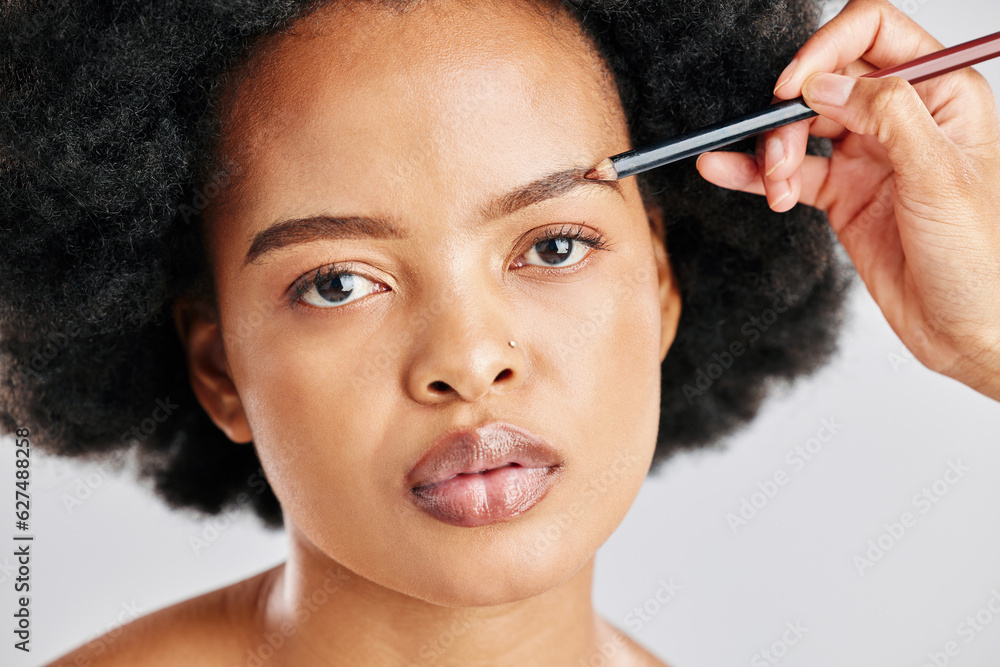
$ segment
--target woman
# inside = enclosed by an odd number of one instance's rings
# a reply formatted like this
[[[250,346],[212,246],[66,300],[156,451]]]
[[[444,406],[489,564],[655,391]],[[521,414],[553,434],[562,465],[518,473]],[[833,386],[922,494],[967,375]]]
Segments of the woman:
[[[787,60],[810,23],[806,4],[791,25],[777,5],[743,15],[724,3],[687,3],[678,24],[673,5],[580,7],[543,3],[467,4],[439,1],[413,4],[331,3],[216,5],[180,20],[171,9],[117,4],[87,18],[100,39],[45,70],[10,82],[12,169],[5,169],[5,196],[25,220],[5,219],[4,246],[22,255],[4,267],[4,426],[29,428],[50,450],[68,454],[139,444],[166,499],[210,511],[241,503],[290,534],[289,561],[248,580],[149,615],[98,647],[83,647],[54,664],[522,664],[662,664],[594,613],[590,603],[593,556],[627,512],[651,465],[678,448],[707,442],[753,416],[767,377],[794,377],[815,369],[830,353],[845,281],[832,250],[835,231],[893,328],[922,362],[998,400],[997,280],[966,276],[967,267],[996,268],[997,119],[988,87],[969,69],[921,85],[927,107],[906,84],[808,75],[894,64],[941,46],[884,2],[855,2],[800,49],[775,93],[782,98],[804,93],[823,118],[771,134],[756,159],[721,154],[701,157],[698,168],[712,183],[769,196],[770,215],[747,196],[724,196],[681,165],[611,186],[585,182],[581,175],[603,158],[653,138],[758,105],[762,61]],[[787,314],[739,353],[729,347],[747,318],[780,299]],[[80,322],[64,356],[30,365],[43,329]],[[83,91],[119,108],[119,117],[45,105],[53,98],[82,106]],[[12,129],[45,118],[41,108],[67,123],[13,141]],[[807,133],[836,139],[832,157],[804,156]],[[723,375],[705,373],[707,361],[726,352],[741,358]],[[25,44],[5,70],[26,74],[33,45]],[[746,26],[765,30],[791,49],[778,55]],[[232,40],[198,41],[227,25]],[[710,71],[730,76],[703,89]],[[937,157],[930,174],[923,158],[929,147]]]

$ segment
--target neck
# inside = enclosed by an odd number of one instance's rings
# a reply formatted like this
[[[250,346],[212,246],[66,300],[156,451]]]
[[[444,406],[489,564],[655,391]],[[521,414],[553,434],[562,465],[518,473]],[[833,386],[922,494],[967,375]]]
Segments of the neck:
[[[361,664],[382,667],[464,666],[575,667],[588,664],[600,651],[600,643],[607,638],[604,622],[595,614],[591,600],[593,558],[562,584],[529,599],[485,607],[443,607],[382,586],[349,570],[318,550],[293,525],[289,525],[290,553],[286,563],[269,571],[261,591],[257,627],[265,642],[276,649],[269,666],[316,664],[332,667]]]

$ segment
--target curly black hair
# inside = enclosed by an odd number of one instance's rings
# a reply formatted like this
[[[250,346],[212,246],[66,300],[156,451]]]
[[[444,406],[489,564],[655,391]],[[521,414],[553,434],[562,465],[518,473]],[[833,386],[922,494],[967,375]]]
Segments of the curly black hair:
[[[209,419],[192,392],[170,308],[178,296],[211,289],[198,215],[218,183],[206,182],[218,129],[216,101],[226,74],[251,55],[263,36],[283,30],[322,4],[322,0],[17,0],[0,11],[0,430],[29,426],[35,445],[56,455],[102,459],[134,448],[141,462],[140,474],[170,506],[214,514],[237,505],[251,506],[267,527],[282,526],[281,510],[252,447],[233,443]],[[683,297],[678,334],[662,366],[662,404],[654,468],[676,451],[714,444],[754,417],[776,378],[787,381],[814,371],[834,353],[851,272],[822,211],[802,205],[778,215],[759,197],[716,187],[700,178],[690,159],[637,175],[640,191],[666,209],[666,245]],[[768,105],[776,76],[819,23],[821,0],[558,0],[580,23],[614,74],[634,147]],[[809,151],[826,153],[829,143],[813,142]],[[735,148],[754,150],[752,138]]]

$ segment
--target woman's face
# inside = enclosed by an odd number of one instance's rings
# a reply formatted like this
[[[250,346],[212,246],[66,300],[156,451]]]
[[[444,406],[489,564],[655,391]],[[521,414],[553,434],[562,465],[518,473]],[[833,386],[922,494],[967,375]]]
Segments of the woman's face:
[[[674,336],[681,303],[665,254],[632,178],[614,185],[581,179],[590,166],[630,147],[617,91],[570,20],[519,4],[468,6],[448,0],[397,14],[370,6],[326,7],[271,43],[273,51],[248,63],[228,100],[222,153],[235,159],[237,176],[205,213],[217,289],[220,324],[196,319],[184,336],[195,390],[215,422],[235,441],[252,441],[289,524],[325,555],[373,582],[419,598],[448,606],[489,605],[535,596],[565,581],[587,563],[624,517],[649,469],[659,425],[660,364]],[[558,480],[532,509],[503,521],[463,528],[434,518],[410,501],[406,474],[442,433],[459,426],[473,427],[500,420],[544,437],[565,459]],[[271,229],[285,221],[311,218],[308,224]],[[603,247],[572,239],[578,231]],[[562,241],[539,240],[548,231]]]

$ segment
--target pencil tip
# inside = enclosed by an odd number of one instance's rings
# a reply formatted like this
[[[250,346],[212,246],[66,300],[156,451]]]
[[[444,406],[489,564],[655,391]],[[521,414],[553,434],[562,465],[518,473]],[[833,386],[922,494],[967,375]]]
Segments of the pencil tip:
[[[584,177],[590,180],[617,180],[617,173],[610,158],[606,158],[595,167],[585,174]]]

